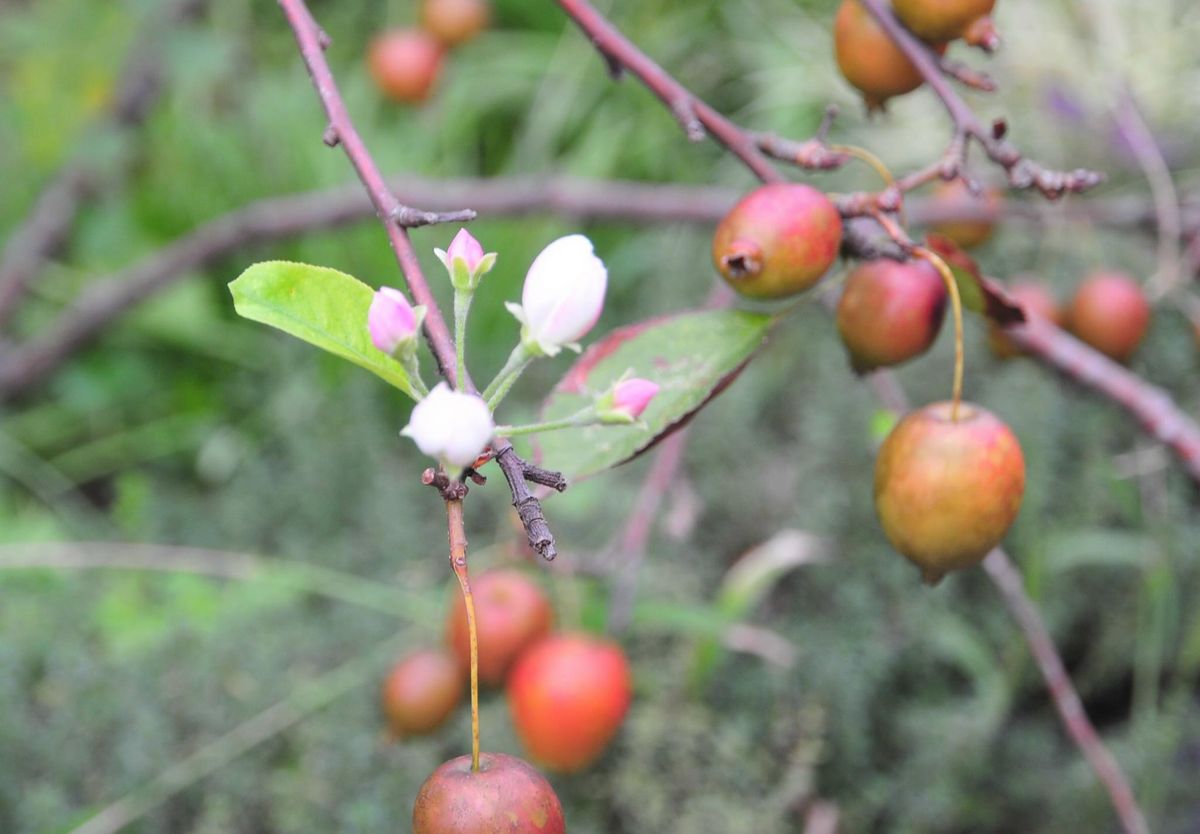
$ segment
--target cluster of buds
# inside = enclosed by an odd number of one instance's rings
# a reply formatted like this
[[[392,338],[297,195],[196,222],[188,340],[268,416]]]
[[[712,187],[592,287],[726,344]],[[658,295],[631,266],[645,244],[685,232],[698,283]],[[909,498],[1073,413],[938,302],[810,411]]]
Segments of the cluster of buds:
[[[579,342],[594,326],[602,312],[607,285],[607,271],[587,237],[576,234],[554,240],[535,258],[526,275],[520,304],[506,305],[522,325],[518,353],[524,363],[537,356],[554,356],[564,348],[579,351]],[[473,393],[454,391],[443,381],[418,402],[401,434],[412,439],[422,452],[438,460],[447,471],[456,474],[473,464],[486,450],[497,431],[488,401]],[[400,290],[384,286],[375,295],[369,309],[367,325],[373,345],[385,353],[403,361],[410,374],[420,381],[416,360],[417,337],[425,315],[424,307],[413,306]],[[644,379],[622,378],[593,402],[573,425],[592,423],[627,425],[636,423],[659,390],[659,385]],[[496,253],[485,253],[479,241],[462,228],[446,250],[434,249],[456,290],[456,301],[473,293],[496,262]],[[456,312],[465,318],[467,306],[456,304]],[[525,364],[517,363],[510,376],[517,376]],[[465,331],[465,321],[456,321],[460,335]],[[526,430],[544,430],[535,425]]]

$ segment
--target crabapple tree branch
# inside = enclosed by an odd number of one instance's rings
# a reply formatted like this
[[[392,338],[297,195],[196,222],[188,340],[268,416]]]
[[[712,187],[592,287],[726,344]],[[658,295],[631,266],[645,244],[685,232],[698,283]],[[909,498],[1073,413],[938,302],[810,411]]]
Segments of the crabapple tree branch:
[[[342,147],[363,184],[378,216],[383,223],[401,270],[414,299],[427,310],[423,326],[427,340],[443,377],[463,390],[474,392],[475,387],[470,378],[456,379],[456,350],[444,317],[425,279],[407,230],[411,226],[470,220],[476,212],[459,210],[446,214],[417,210],[401,203],[391,191],[351,120],[324,54],[330,39],[317,24],[303,0],[278,0],[294,33],[303,59],[329,120],[322,138],[326,145]],[[505,475],[513,497],[513,503],[535,549],[548,560],[556,555],[554,539],[546,522],[538,499],[529,492],[526,482],[526,465],[509,445],[497,449],[497,461]]]
[[[372,205],[356,185],[258,201],[211,222],[120,273],[95,282],[33,340],[0,355],[0,400],[11,398],[49,376],[78,350],[100,335],[106,327],[136,305],[240,248],[363,220],[372,214]],[[546,212],[580,218],[639,223],[644,221],[714,223],[738,200],[738,191],[713,187],[558,179],[438,180],[404,177],[391,180],[392,187],[425,205],[437,207],[468,203],[494,216],[517,216]],[[1189,473],[1200,482],[1194,451],[1200,427],[1165,393],[1052,326],[1039,325],[1036,336],[1018,331],[1012,334],[1035,359],[1123,406],[1179,455]],[[1144,201],[1112,200],[1067,208],[1085,220],[1118,226],[1152,224],[1155,212]],[[925,221],[956,219],[934,203],[916,202],[908,209],[909,218]],[[1010,215],[1039,217],[1026,203],[1007,201]],[[969,219],[995,219],[995,212],[987,208]],[[527,463],[526,481],[544,483],[531,474]],[[1200,211],[1189,222],[1200,223]]]
[[[731,124],[699,102],[621,34],[585,0],[557,0],[611,64],[631,69],[676,114],[680,102],[685,102],[699,121],[711,130],[715,124],[722,132],[713,134],[766,183],[781,179],[773,167],[763,165],[757,147],[748,143],[746,134]],[[916,53],[920,68],[950,110],[958,134],[976,137],[991,157],[1009,172],[1010,182],[1019,187],[1035,186],[1050,198],[1071,190],[1082,190],[1098,182],[1098,176],[1088,171],[1067,175],[1047,171],[1023,159],[1015,149],[985,132],[973,113],[949,87],[932,58],[882,6],[880,0],[863,0],[895,39],[905,38],[908,53]],[[1103,764],[1097,771],[1128,834],[1145,834],[1144,820],[1122,771],[1093,731],[1088,735],[1072,737],[1092,765]],[[1088,722],[1086,715],[1079,709],[1077,695],[1073,706],[1064,700],[1063,681],[1073,694],[1068,677],[1047,680],[1050,692],[1065,719]],[[1014,610],[1008,595],[1001,595],[1029,641],[1045,635],[1029,629],[1028,614],[1040,623],[1031,602],[1026,610]],[[899,411],[907,410],[902,390],[886,371],[873,375],[889,383],[876,389],[892,393]],[[879,212],[880,205],[865,205],[863,213]],[[656,467],[653,474],[656,479],[672,474],[665,465],[666,475]],[[1057,656],[1052,642],[1039,646]]]
[[[0,257],[0,327],[8,321],[36,276],[44,260],[66,243],[76,215],[102,175],[97,164],[81,152],[59,170],[42,192],[26,220],[12,232]],[[109,126],[119,131],[128,131],[144,121],[161,90],[162,56],[157,44],[161,42],[161,32],[138,40],[139,47],[130,55],[106,119]],[[203,9],[208,0],[180,0],[164,14],[163,26],[195,19]]]
[[[1017,189],[1036,189],[1049,199],[1055,199],[1065,194],[1085,191],[1100,183],[1103,178],[1099,173],[1083,169],[1067,172],[1051,170],[1025,158],[1015,146],[1003,139],[1008,126],[1002,121],[986,127],[947,80],[947,72],[937,54],[918,39],[901,24],[885,0],[860,0],[915,67],[946,109],[953,123],[954,137],[942,163],[942,178],[951,179],[961,174],[961,163],[965,161],[966,140],[974,139],[990,159],[1005,170],[1010,185]],[[961,80],[962,72],[956,69],[951,74]]]
[[[460,211],[445,215],[417,210],[402,204],[391,191],[353,124],[324,55],[325,48],[329,45],[328,37],[317,24],[303,0],[278,0],[294,33],[303,59],[330,123],[322,136],[327,145],[342,147],[368,194],[377,215],[385,226],[388,238],[408,287],[417,303],[428,308],[424,323],[425,334],[443,377],[455,385],[455,350],[448,327],[424,276],[407,231],[408,227],[436,222],[468,220],[474,217],[474,212]]]

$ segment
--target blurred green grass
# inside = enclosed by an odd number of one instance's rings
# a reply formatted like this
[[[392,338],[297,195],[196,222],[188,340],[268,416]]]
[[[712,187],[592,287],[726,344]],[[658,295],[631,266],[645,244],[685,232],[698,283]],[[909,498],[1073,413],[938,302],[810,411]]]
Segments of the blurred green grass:
[[[597,769],[556,780],[573,831],[801,831],[796,802],[814,794],[838,803],[845,832],[1048,832],[1116,830],[1106,798],[1060,726],[1018,634],[981,571],[962,575],[929,592],[883,541],[870,508],[874,399],[850,374],[828,319],[810,306],[795,316],[731,390],[696,419],[682,483],[667,496],[667,513],[699,512],[687,536],[654,535],[639,587],[640,615],[626,639],[639,690],[626,730]],[[283,572],[298,564],[355,575],[380,595],[399,587],[438,609],[447,590],[439,507],[413,477],[423,463],[398,435],[407,405],[367,375],[233,316],[225,284],[253,260],[283,256],[339,268],[373,284],[396,283],[395,264],[375,223],[246,251],[150,303],[25,399],[0,411],[0,542],[132,540],[262,554]],[[0,832],[59,833],[305,684],[397,633],[398,620],[372,608],[279,583],[102,570],[0,570]],[[160,3],[39,0],[0,11],[0,235],[7,239],[55,168],[74,153],[103,154],[115,179],[80,218],[67,250],[50,264],[17,322],[18,335],[34,335],[77,289],[249,199],[349,181],[345,158],[322,145],[319,107],[275,5],[215,0],[206,24],[170,33],[168,94],[136,136],[112,137],[94,126],[136,31]],[[1169,461],[1131,478],[1117,464],[1150,445],[1124,416],[1028,363],[993,364],[977,331],[969,341],[967,395],[1004,415],[1021,438],[1029,463],[1029,495],[1010,542],[1098,726],[1130,774],[1156,832],[1193,831],[1200,808],[1198,537],[1195,490]],[[323,1],[311,5],[335,43],[329,54],[353,115],[384,170],[441,176],[554,174],[751,186],[750,176],[711,144],[689,145],[655,99],[630,80],[612,84],[599,58],[549,3],[499,0],[493,31],[453,56],[437,98],[418,110],[379,101],[362,68],[362,45],[378,27],[412,18],[406,3]],[[1003,85],[998,97],[969,96],[984,116],[1008,115],[1016,142],[1049,165],[1101,167],[1112,175],[1102,195],[1144,194],[1145,182],[1114,136],[1108,110],[1122,81],[1132,84],[1184,188],[1195,183],[1199,11],[1189,3],[1003,1],[998,15],[1007,47],[988,67]],[[829,101],[843,106],[834,138],[872,148],[900,171],[940,153],[948,127],[928,92],[894,101],[890,117],[868,121],[831,63],[828,29],[835,3],[778,0],[606,3],[616,23],[707,100],[748,126],[805,137]],[[403,832],[416,788],[437,763],[465,749],[464,717],[431,742],[383,744],[372,680],[146,814],[131,832]],[[701,692],[687,688],[697,630],[734,558],[785,527],[832,539],[835,558],[786,575],[749,617],[795,644],[797,661],[785,670],[743,654],[726,654]],[[711,285],[707,229],[585,224],[611,271],[610,302],[597,331],[701,302]],[[1155,265],[1152,240],[1079,225],[1011,225],[980,256],[990,274],[1035,271],[1064,295],[1092,264],[1109,263],[1147,277]],[[470,352],[475,376],[486,379],[504,361],[516,330],[500,301],[517,297],[526,264],[550,238],[576,228],[558,219],[481,219],[471,230],[502,258],[476,303]],[[546,502],[566,559],[595,559],[628,510],[647,464],[638,461]],[[1134,367],[1193,408],[1200,399],[1196,354],[1183,319],[1163,310]],[[498,480],[472,492],[468,531],[479,568],[502,561],[512,536],[505,493]],[[951,347],[945,333],[932,355],[899,373],[916,402],[943,397],[950,378]],[[606,585],[546,577],[567,612],[579,594],[586,623],[602,622]],[[570,361],[539,364],[515,391],[512,413],[529,413]],[[499,696],[484,703],[484,746],[518,751]],[[834,191],[873,187],[871,172],[857,168],[813,180]],[[431,276],[449,231],[413,233]],[[437,616],[399,629],[412,646],[438,638]],[[1069,92],[1084,115],[1068,119],[1046,104],[1052,88]]]

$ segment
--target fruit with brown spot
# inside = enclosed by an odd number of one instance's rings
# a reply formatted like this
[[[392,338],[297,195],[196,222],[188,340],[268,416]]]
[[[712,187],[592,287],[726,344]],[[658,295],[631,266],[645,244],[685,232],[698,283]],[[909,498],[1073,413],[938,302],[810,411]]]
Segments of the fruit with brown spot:
[[[879,451],[875,472],[875,508],[886,535],[896,549],[920,568],[926,583],[935,584],[950,571],[975,565],[1001,542],[1018,514],[1024,493],[1025,467],[1020,445],[1007,425],[982,407],[962,402],[957,421],[952,418],[952,403],[939,402],[911,412],[894,427]]]
[[[632,696],[632,685],[629,664],[620,646],[610,641],[580,634],[549,637],[526,651],[514,666],[507,685],[509,707],[517,733],[531,758],[546,767],[559,772],[575,772],[587,767],[599,758],[618,730],[627,712]]]
[[[811,287],[824,275],[838,255],[842,234],[842,222],[837,209],[824,193],[807,185],[795,183],[776,183],[759,187],[739,201],[720,222],[714,234],[712,252],[715,265],[726,282],[740,294],[750,298],[769,299],[788,297]]]
[[[472,772],[470,755],[455,758],[438,767],[420,788],[414,805],[412,834],[564,834],[566,828],[561,804],[547,780],[527,763],[516,757],[497,753],[481,753],[479,771]]]
[[[836,320],[839,333],[848,352],[853,369],[860,374],[879,368],[897,365],[926,352],[935,340],[942,324],[946,305],[946,288],[938,272],[925,261],[913,260],[902,263],[885,259],[860,264],[848,276],[837,310]]]
[[[525,648],[550,632],[553,620],[553,612],[549,601],[538,584],[520,572],[509,570],[497,570],[483,573],[471,580],[477,620],[479,664],[479,680],[486,685],[500,685],[512,664]],[[456,594],[446,624],[446,641],[464,671],[469,669],[469,637],[465,604],[460,594]]]

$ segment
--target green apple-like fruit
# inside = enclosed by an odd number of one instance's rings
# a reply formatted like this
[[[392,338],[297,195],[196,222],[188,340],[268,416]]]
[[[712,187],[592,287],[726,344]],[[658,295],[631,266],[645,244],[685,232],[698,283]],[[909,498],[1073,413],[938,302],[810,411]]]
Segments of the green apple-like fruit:
[[[875,472],[875,507],[882,526],[893,547],[919,567],[926,582],[934,585],[948,572],[977,564],[1002,540],[1018,514],[1024,492],[1025,468],[1020,445],[1008,426],[981,406],[962,402],[957,420],[952,419],[952,403],[940,402],[918,409],[905,416],[893,429],[879,451]]]
[[[939,273],[925,261],[913,260],[902,263],[886,259],[862,263],[849,274],[837,310],[837,326],[855,372],[861,373],[902,363],[923,353],[934,343],[943,321],[946,303],[946,288]]]
[[[455,758],[438,767],[420,788],[414,805],[412,834],[565,834],[565,822],[560,802],[547,780],[527,763],[516,757],[495,753],[481,753],[479,771],[472,771],[470,755]]]
[[[415,652],[394,666],[385,680],[382,690],[382,707],[391,732],[397,737],[428,734],[434,732],[446,721],[462,698],[465,684],[461,669],[455,659],[445,651],[429,649]]]
[[[388,31],[376,37],[371,43],[368,55],[368,68],[379,89],[391,99],[404,103],[421,103],[429,97],[440,73],[443,59],[443,49],[435,37],[419,29],[401,28]]]
[[[1069,329],[1079,339],[1118,362],[1127,362],[1136,351],[1149,326],[1151,310],[1148,300],[1137,282],[1125,274],[1102,270],[1091,275],[1078,288],[1068,308],[1067,319]]]
[[[795,183],[778,183],[761,186],[742,199],[719,223],[713,238],[713,260],[721,275],[734,290],[747,297],[765,299],[782,298],[796,294],[812,286],[824,275],[838,255],[842,234],[842,221],[837,209],[825,194],[809,186]]]
[[[507,682],[507,697],[515,728],[526,750],[534,761],[554,771],[575,772],[587,767],[600,756],[620,727],[631,701],[632,687],[629,664],[620,646],[610,641],[579,634],[551,636],[527,650],[517,661]]]
[[[471,580],[477,622],[480,683],[487,685],[499,685],[520,653],[535,641],[549,633],[553,620],[553,612],[549,600],[536,582],[519,572],[511,570],[496,570],[483,573]],[[470,653],[466,609],[460,594],[456,594],[446,624],[446,640],[463,670],[469,670]]]

